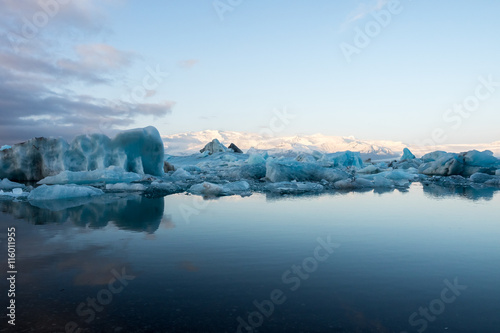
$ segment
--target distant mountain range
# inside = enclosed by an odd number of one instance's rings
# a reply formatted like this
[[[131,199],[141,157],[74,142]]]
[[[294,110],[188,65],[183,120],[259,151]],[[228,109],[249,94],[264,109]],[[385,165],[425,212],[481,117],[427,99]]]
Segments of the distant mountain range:
[[[396,141],[366,140],[357,139],[353,137],[331,136],[320,134],[307,135],[266,137],[256,133],[210,130],[195,132],[189,132],[170,135],[162,135],[165,147],[165,153],[171,155],[190,155],[198,152],[210,141],[217,139],[226,146],[233,143],[245,152],[252,147],[259,150],[266,150],[273,153],[292,151],[299,152],[311,152],[315,150],[328,153],[350,150],[360,152],[364,158],[395,158],[401,156],[403,149],[407,147],[418,156],[422,155],[430,151],[441,150],[452,152],[460,152],[474,149],[481,150],[492,150],[498,157],[500,153],[500,141],[488,144],[452,144],[429,147],[421,147]]]

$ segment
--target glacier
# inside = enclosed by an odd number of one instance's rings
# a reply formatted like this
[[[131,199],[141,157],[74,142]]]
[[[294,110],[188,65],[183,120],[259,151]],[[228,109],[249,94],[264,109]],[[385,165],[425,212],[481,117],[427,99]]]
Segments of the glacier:
[[[217,139],[210,140],[200,152],[188,155],[168,155],[164,153],[161,137],[154,126],[121,132],[112,139],[100,134],[78,136],[69,143],[59,138],[36,138],[0,151],[0,197],[15,200],[39,201],[94,197],[109,193],[139,194],[149,198],[156,198],[175,193],[185,193],[209,198],[232,195],[247,196],[256,192],[283,195],[313,194],[326,192],[365,191],[407,190],[414,182],[426,187],[456,188],[461,187],[486,188],[500,188],[500,160],[489,150],[482,151],[472,150],[460,153],[437,151],[417,157],[406,146],[397,158],[368,159],[357,151],[326,152],[313,149],[294,151],[270,151],[250,147],[245,153],[238,149],[228,148]]]

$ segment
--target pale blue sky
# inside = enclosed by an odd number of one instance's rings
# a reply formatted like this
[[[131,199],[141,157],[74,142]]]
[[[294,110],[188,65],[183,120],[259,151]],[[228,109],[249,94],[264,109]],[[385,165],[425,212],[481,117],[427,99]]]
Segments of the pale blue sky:
[[[370,37],[370,43],[347,61],[339,47],[343,42],[353,45],[356,32],[376,23],[372,14],[392,9],[390,1],[279,1],[222,0],[218,3],[233,3],[232,10],[224,12],[221,19],[212,1],[140,1],[107,1],[106,5],[88,0],[87,21],[75,27],[61,19],[68,15],[62,9],[30,43],[43,45],[32,48],[61,67],[60,57],[82,61],[76,57],[75,46],[97,43],[108,45],[120,52],[121,65],[101,82],[78,78],[59,84],[46,78],[44,88],[54,92],[68,89],[81,102],[84,95],[100,100],[74,107],[61,125],[61,135],[68,135],[67,128],[76,124],[73,132],[91,131],[94,119],[103,131],[115,123],[120,129],[154,124],[163,134],[210,129],[258,132],[269,125],[276,109],[286,109],[295,116],[277,135],[309,134],[352,135],[362,139],[388,139],[413,143],[428,139],[437,127],[446,135],[445,143],[476,143],[500,140],[500,86],[495,87],[468,117],[448,112],[448,122],[443,119],[446,110],[474,95],[481,76],[500,83],[499,1],[396,1],[401,12],[390,15],[390,22]],[[149,66],[169,73],[149,96],[129,101],[128,110],[116,113],[111,104],[126,98],[134,88],[141,87]],[[33,111],[24,115],[37,122],[36,114],[56,114],[62,105],[58,105],[57,110]],[[86,61],[85,76],[95,70],[98,77],[104,69]],[[156,108],[141,112],[143,104],[168,105],[168,113]],[[13,9],[30,18],[36,7]],[[19,23],[14,22],[4,27],[4,32],[19,29]],[[89,114],[85,121],[78,121],[82,109]],[[93,117],[92,110],[97,102],[100,111]],[[135,122],[120,122],[120,117],[132,118]],[[48,101],[41,97],[40,104]]]

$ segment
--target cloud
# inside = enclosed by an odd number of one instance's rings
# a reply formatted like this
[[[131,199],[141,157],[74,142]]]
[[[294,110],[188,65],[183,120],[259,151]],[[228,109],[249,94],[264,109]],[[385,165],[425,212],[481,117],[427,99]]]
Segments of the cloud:
[[[71,1],[63,5],[57,1],[51,2],[0,0],[0,92],[0,144],[11,144],[23,141],[36,136],[60,136],[70,139],[78,134],[103,131],[110,135],[118,127],[131,127],[138,117],[147,116],[156,118],[165,116],[171,112],[175,102],[167,101],[156,103],[132,102],[106,97],[106,98],[89,95],[87,86],[106,85],[113,86],[122,82],[123,78],[134,63],[141,59],[140,55],[133,52],[121,50],[107,43],[90,41],[85,39],[61,36],[57,31],[76,31],[78,35],[94,35],[95,39],[103,29],[105,20],[97,4],[103,3],[93,0]],[[29,37],[22,32],[32,23],[37,33]],[[36,18],[44,15],[51,21],[45,25],[37,24]],[[42,3],[57,3],[51,8],[43,8]]]
[[[189,69],[193,67],[197,64],[198,64],[199,60],[195,59],[189,59],[187,60],[181,61],[179,64],[180,67],[184,68]]]
[[[357,21],[362,19],[371,13],[379,10],[387,4],[390,0],[372,0],[372,1],[360,3],[355,10],[350,13],[342,24],[341,26],[341,30],[344,30],[350,25]]]

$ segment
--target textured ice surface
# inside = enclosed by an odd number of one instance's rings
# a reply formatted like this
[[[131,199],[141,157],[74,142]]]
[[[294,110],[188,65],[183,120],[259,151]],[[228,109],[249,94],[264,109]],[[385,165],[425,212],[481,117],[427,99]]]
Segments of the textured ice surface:
[[[12,191],[6,191],[0,190],[0,197],[9,197],[13,198],[24,197],[28,196],[29,193],[27,192],[23,192],[23,189],[21,188],[13,188]]]
[[[227,148],[218,141],[220,140],[214,139],[209,143],[206,146],[200,150],[201,153],[208,152],[209,155],[216,153],[229,151],[228,150],[228,148]]]
[[[402,161],[405,160],[412,160],[416,158],[411,152],[408,148],[404,148],[403,153],[403,154],[400,160]]]
[[[28,196],[28,200],[32,201],[53,200],[69,199],[73,198],[98,196],[104,194],[102,190],[92,187],[88,186],[68,185],[42,185],[31,191]]]
[[[15,181],[37,181],[49,176],[54,176],[63,171],[91,171],[99,169],[104,169],[110,166],[117,166],[131,172],[163,176],[163,168],[164,150],[162,140],[156,128],[150,127],[125,131],[120,133],[113,139],[101,134],[83,135],[77,136],[70,144],[60,138],[34,138],[22,143],[13,145],[12,148],[0,151],[0,178],[8,178]]]
[[[15,188],[20,188],[22,189],[26,187],[24,184],[16,183],[18,182],[13,182],[6,178],[4,179],[0,179],[0,189],[5,190],[11,190]]]
[[[423,174],[430,175],[448,176],[455,175],[470,176],[476,172],[480,172],[490,174],[495,174],[496,170],[500,168],[500,160],[493,156],[492,151],[485,151],[481,152],[474,150],[458,154],[454,153],[448,153],[440,151],[430,153],[423,156],[422,159],[424,163],[420,165],[419,172]]]
[[[300,182],[280,182],[276,183],[271,183],[266,186],[266,190],[274,193],[285,194],[298,194],[310,192],[321,192],[324,190],[324,186],[320,184],[316,183]]]
[[[238,194],[244,195],[247,194],[248,196],[250,189],[250,185],[245,181],[240,181],[231,183],[223,184],[215,184],[207,182],[204,182],[200,184],[193,185],[189,190],[190,193],[195,194],[211,197],[224,196]]]
[[[142,179],[142,176],[136,173],[130,172],[126,172],[123,168],[111,166],[105,169],[101,169],[90,171],[80,171],[76,172],[70,171],[64,171],[54,176],[47,177],[39,181],[38,184],[91,184],[103,182],[108,184],[119,183],[128,183]]]
[[[108,191],[126,192],[133,191],[144,191],[148,188],[145,185],[141,184],[120,183],[115,183],[117,184],[106,184],[105,189]]]

